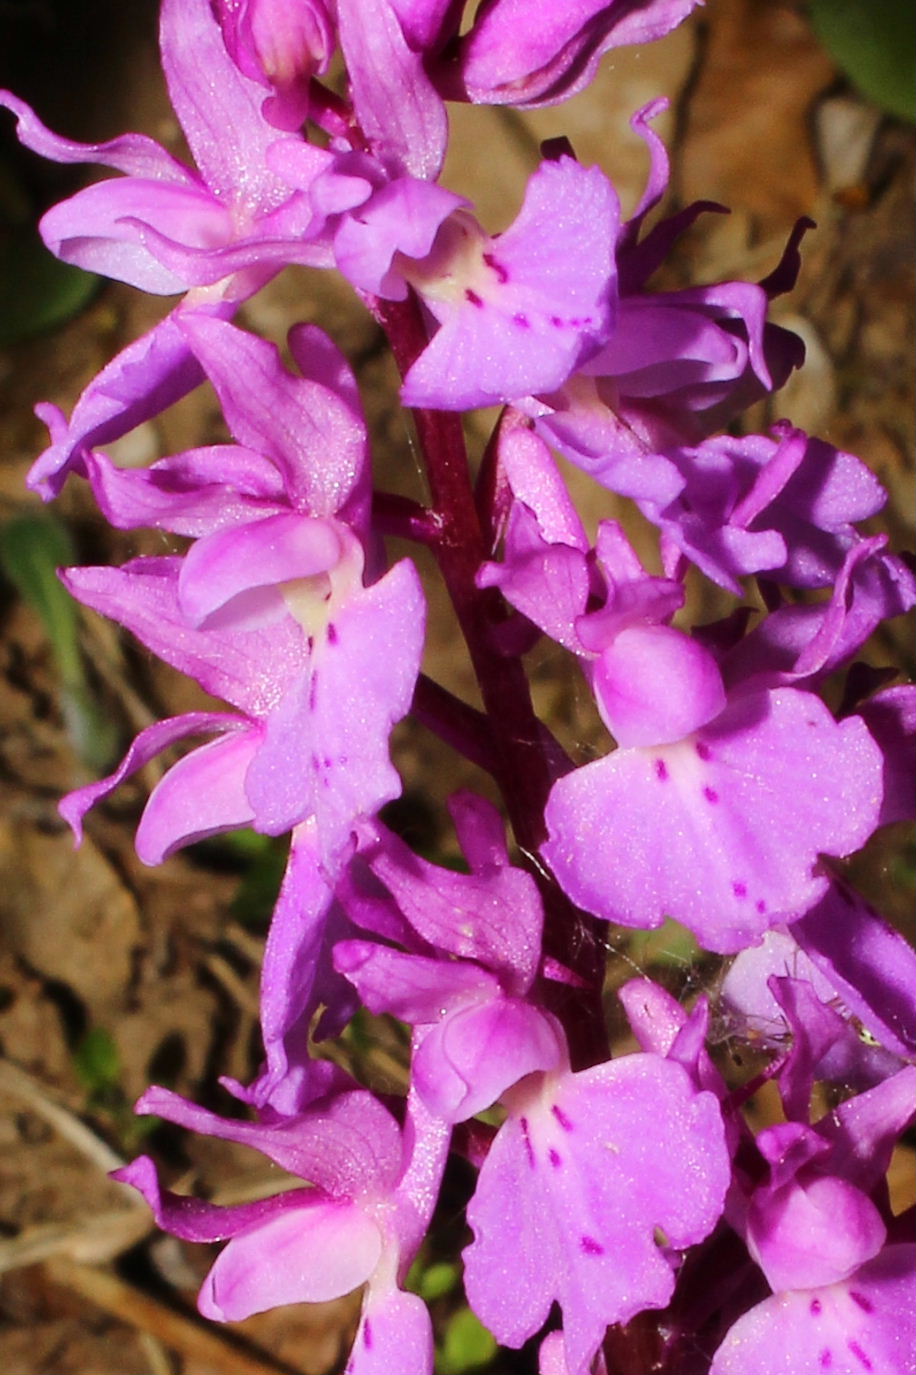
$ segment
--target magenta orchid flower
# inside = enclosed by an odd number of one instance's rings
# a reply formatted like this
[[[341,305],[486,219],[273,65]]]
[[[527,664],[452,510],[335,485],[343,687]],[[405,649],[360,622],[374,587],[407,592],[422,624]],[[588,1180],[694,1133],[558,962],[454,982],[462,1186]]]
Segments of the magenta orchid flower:
[[[310,79],[327,71],[335,46],[335,35],[331,16],[323,0],[250,0],[214,0],[213,8],[229,53],[242,73],[272,91],[262,107],[264,117],[279,129],[296,130],[310,113]]]
[[[877,824],[882,792],[881,756],[862,719],[836,722],[818,697],[795,689],[765,690],[735,681],[730,693],[714,654],[698,640],[668,623],[685,598],[679,581],[646,575],[618,525],[603,523],[592,564],[582,530],[571,521],[548,462],[532,440],[510,437],[501,456],[510,485],[526,461],[539,463],[539,479],[521,476],[520,497],[510,511],[503,563],[484,566],[479,581],[496,585],[522,613],[579,656],[603,720],[617,742],[617,750],[556,780],[545,814],[550,835],[541,852],[572,901],[608,920],[647,928],[672,915],[695,931],[707,948],[729,953],[751,943],[774,923],[800,915],[826,892],[829,878],[818,869],[819,854],[848,854],[863,844]],[[826,816],[821,803],[826,787],[845,805]],[[705,875],[701,890],[690,879],[698,865]]]
[[[560,1025],[531,995],[539,964],[543,913],[536,887],[529,874],[509,864],[501,819],[486,802],[471,795],[457,795],[450,803],[472,871],[465,876],[420,860],[398,838],[379,830],[374,843],[364,846],[365,857],[406,923],[401,950],[369,940],[345,940],[334,948],[334,966],[355,986],[362,1002],[374,1012],[388,1012],[423,1032],[412,1066],[412,1082],[429,1109],[445,1121],[461,1122],[495,1103],[509,1087],[529,1074],[554,1068],[566,1062],[565,1039]],[[371,924],[352,897],[347,910],[360,925]]]
[[[554,390],[602,344],[612,328],[615,305],[614,243],[618,217],[616,192],[599,168],[584,169],[569,156],[542,163],[529,181],[521,211],[506,231],[492,237],[483,230],[461,196],[406,174],[389,175],[376,160],[350,155],[316,164],[314,152],[301,143],[283,143],[273,152],[273,162],[293,185],[308,187],[312,200],[325,214],[337,266],[362,293],[385,300],[403,300],[411,287],[421,299],[433,336],[406,375],[402,395],[406,404],[456,410],[522,398],[530,391]]]
[[[311,330],[294,335],[293,351],[311,377],[293,378],[282,366],[274,348],[216,320],[187,326],[197,356],[220,395],[240,445],[185,453],[142,472],[123,472],[96,456],[91,478],[105,512],[120,525],[149,524],[198,536],[185,557],[137,559],[120,570],[74,569],[66,575],[67,584],[81,600],[124,624],[160,655],[241,710],[241,716],[193,714],[142,732],[116,773],[69,796],[63,812],[78,830],[86,810],[171,740],[202,730],[219,736],[172,768],[151,796],[138,831],[138,852],[154,864],[178,845],[243,824],[278,835],[315,816],[321,854],[327,864],[346,844],[352,822],[398,794],[401,784],[387,757],[387,733],[409,707],[423,640],[423,600],[414,566],[404,561],[368,587],[364,585],[365,549],[357,532],[367,527],[365,433],[351,377],[328,341]],[[260,386],[251,392],[246,384],[257,375]]]
[[[568,1070],[530,1076],[503,1097],[508,1114],[483,1164],[467,1217],[476,1238],[464,1254],[466,1290],[475,1311],[505,1346],[518,1347],[542,1326],[554,1301],[562,1310],[564,1352],[570,1375],[586,1375],[609,1323],[625,1323],[638,1310],[665,1305],[673,1292],[675,1253],[709,1235],[721,1212],[730,1170],[722,1121],[714,1094],[696,1090],[685,1068],[659,1055],[638,1052],[572,1075]],[[664,1253],[656,1243],[660,1229],[666,1239]],[[511,1286],[499,1280],[508,1273],[514,1277]]]
[[[160,37],[162,59],[172,104],[198,167],[193,171],[145,135],[128,134],[100,145],[77,144],[50,133],[25,103],[4,92],[0,102],[17,116],[19,139],[34,151],[58,162],[95,162],[127,175],[95,183],[47,212],[39,226],[47,246],[60,258],[157,294],[180,293],[191,287],[218,286],[218,299],[245,299],[288,262],[326,262],[326,250],[315,244],[314,216],[306,196],[293,190],[268,167],[267,150],[279,133],[261,114],[262,90],[230,60],[208,0],[163,0]]]
[[[785,1369],[784,1354],[791,1350],[794,1370],[817,1375],[823,1370],[892,1372],[905,1369],[916,1339],[912,1272],[916,1248],[889,1238],[886,1222],[871,1196],[886,1170],[895,1137],[913,1114],[914,1068],[908,1067],[844,1104],[814,1129],[793,1121],[761,1131],[755,1142],[769,1166],[769,1178],[747,1197],[738,1223],[774,1294],[736,1320],[711,1362],[711,1375],[737,1375],[751,1364],[764,1375],[777,1375]]]
[[[525,398],[518,403],[548,442],[607,488],[665,507],[667,486],[651,487],[651,472],[662,473],[667,452],[703,441],[751,403],[781,386],[803,359],[804,348],[797,336],[767,320],[769,301],[793,287],[800,263],[797,243],[811,223],[803,220],[790,237],[780,263],[762,283],[735,281],[655,293],[646,287],[681,233],[704,212],[723,208],[700,201],[642,233],[647,216],[659,203],[669,183],[669,155],[650,123],[668,104],[658,99],[637,112],[630,124],[649,146],[650,170],[644,194],[634,214],[620,228],[614,244],[620,294],[614,330],[559,390]]]
[[[224,1119],[192,1105],[165,1089],[152,1088],[143,1095],[136,1108],[209,1135],[254,1147],[275,1164],[308,1184],[254,1203],[223,1208],[161,1190],[150,1157],[140,1157],[113,1176],[137,1189],[150,1205],[160,1226],[187,1241],[228,1241],[206,1277],[197,1302],[203,1316],[232,1322],[280,1304],[324,1302],[366,1285],[360,1321],[347,1369],[350,1375],[381,1375],[404,1361],[415,1375],[432,1375],[432,1330],[425,1304],[401,1287],[427,1227],[437,1194],[448,1143],[448,1129],[411,1101],[403,1131],[384,1107],[366,1091],[347,1091],[309,1103],[299,1114],[252,1123]]]

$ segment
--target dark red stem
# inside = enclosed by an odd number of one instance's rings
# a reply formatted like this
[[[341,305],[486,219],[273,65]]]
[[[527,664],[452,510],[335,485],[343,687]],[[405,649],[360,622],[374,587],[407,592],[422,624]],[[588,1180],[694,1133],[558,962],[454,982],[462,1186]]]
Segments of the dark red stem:
[[[430,508],[438,533],[432,547],[468,647],[490,726],[494,775],[504,798],[519,849],[533,859],[546,837],[544,811],[553,777],[543,743],[543,730],[532,706],[527,678],[521,661],[497,646],[494,630],[506,616],[503,600],[495,589],[478,589],[475,579],[481,564],[490,556],[472,488],[461,417],[457,413],[419,408],[414,414],[420,449],[424,457],[430,491]],[[544,952],[577,972],[590,991],[570,999],[562,993],[558,1002],[548,995],[567,1032],[573,1064],[577,1068],[607,1059],[607,1044],[600,998],[605,952],[597,923],[574,908],[539,866],[534,866],[545,900]],[[428,343],[427,330],[415,297],[402,302],[375,301],[376,314],[386,332],[403,376]]]

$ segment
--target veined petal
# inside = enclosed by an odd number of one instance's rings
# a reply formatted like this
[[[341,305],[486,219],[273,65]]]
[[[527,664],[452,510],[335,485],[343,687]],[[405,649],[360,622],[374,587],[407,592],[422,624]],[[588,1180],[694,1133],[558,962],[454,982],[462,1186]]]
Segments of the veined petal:
[[[266,150],[279,135],[262,115],[263,87],[243,75],[230,57],[208,0],[163,0],[160,23],[162,61],[171,100],[195,160],[209,189],[224,202],[253,214],[270,212],[289,197],[289,187],[267,167]]]
[[[592,80],[601,56],[613,47],[650,41],[670,32],[700,0],[644,0],[636,4],[608,3],[604,0],[559,0],[546,8],[535,0],[497,0],[479,11],[475,23],[461,44],[461,72],[469,100],[479,103],[505,103],[526,108],[555,103],[576,93]]]
[[[60,137],[47,129],[27,104],[8,91],[0,91],[0,105],[10,110],[17,117],[17,135],[22,144],[45,158],[60,163],[97,163],[133,176],[195,187],[200,187],[200,178],[186,166],[172,157],[161,145],[145,135],[128,134],[100,144],[84,144]]]
[[[320,1035],[331,1035],[348,1020],[358,1006],[354,991],[331,964],[331,945],[347,925],[334,899],[334,887],[320,863],[313,821],[294,827],[287,866],[268,933],[261,975],[261,1023],[266,1065],[255,1085],[258,1103],[290,1115],[308,1094],[311,1079],[308,1040],[319,1003],[325,1004]]]
[[[232,1238],[216,1259],[197,1300],[202,1316],[222,1321],[236,1321],[271,1308],[299,1302],[321,1302],[346,1295],[370,1277],[382,1253],[382,1237],[376,1224],[357,1206],[312,1197],[255,1224]]]
[[[346,60],[357,118],[376,151],[387,160],[394,160],[404,171],[433,182],[441,169],[448,133],[445,105],[425,72],[421,53],[413,51],[406,41],[391,0],[338,0],[337,11],[340,40]]]
[[[279,585],[332,573],[343,556],[342,528],[333,522],[286,511],[198,538],[183,560],[178,579],[178,602],[190,625],[199,628],[221,611],[220,625],[253,630],[265,620],[233,616],[233,602],[249,592],[272,593],[272,601],[264,603],[264,613],[272,620],[289,614]]]
[[[152,1113],[191,1130],[251,1147],[290,1173],[311,1182],[325,1194],[338,1199],[376,1198],[395,1188],[404,1162],[400,1128],[386,1108],[368,1092],[360,1090],[338,1094],[324,1107],[313,1107],[297,1117],[268,1118],[264,1123],[224,1118],[188,1101],[166,1089],[153,1086],[136,1103],[137,1113]]]
[[[177,236],[182,242],[209,249],[228,242],[234,237],[232,224],[226,208],[204,189],[131,177],[97,182],[56,205],[43,216],[39,226],[44,241],[54,255],[88,270],[95,271],[155,294],[171,295],[185,291],[189,283],[180,272],[174,272],[157,258],[153,241],[143,234],[141,227],[148,227],[168,237]]]
[[[135,559],[121,568],[72,568],[60,574],[64,584],[80,602],[121,623],[163,660],[196,679],[205,690],[232,703],[251,717],[262,718],[275,708],[291,681],[302,671],[306,642],[301,627],[290,615],[265,630],[224,630],[194,629],[180,610],[177,593],[180,557]]]
[[[249,231],[234,232],[215,244],[191,245],[163,232],[153,224],[137,216],[123,218],[125,233],[132,233],[144,250],[186,288],[219,286],[223,299],[235,302],[246,300],[268,282],[285,266],[295,263],[316,267],[331,267],[332,259],[328,245],[303,234],[301,227],[303,216],[293,205],[289,216],[278,210],[272,222],[266,219],[251,225]],[[306,216],[306,223],[311,224],[311,216]]]
[[[83,456],[88,448],[115,440],[171,405],[203,381],[204,375],[177,323],[182,308],[178,308],[113,358],[83,391],[68,422],[56,406],[40,405],[35,411],[50,429],[52,442],[33,464],[28,477],[28,485],[47,499],[58,494],[70,470],[82,471]]]
[[[545,813],[551,837],[542,851],[567,894],[582,906],[608,920],[651,930],[668,915],[691,927],[706,948],[729,954],[755,942],[777,920],[792,919],[811,907],[827,891],[828,879],[818,866],[819,854],[847,855],[864,843],[877,823],[881,784],[880,752],[856,718],[837,724],[819,698],[792,689],[737,698],[717,719],[686,740],[665,747],[621,750],[563,776],[555,785]]]
[[[147,1156],[141,1156],[109,1176],[138,1190],[149,1206],[159,1227],[184,1240],[200,1243],[221,1241],[257,1225],[280,1211],[298,1207],[310,1197],[305,1190],[294,1191],[235,1206],[218,1206],[194,1197],[179,1195],[161,1188],[153,1160]]]
[[[232,433],[241,444],[270,458],[283,475],[289,501],[308,515],[323,516],[336,514],[352,494],[368,485],[368,454],[365,424],[352,374],[341,354],[320,330],[299,328],[289,339],[303,376],[293,376],[282,363],[276,346],[223,322],[196,317],[187,319],[187,339],[217,392]]]
[[[376,1015],[386,1012],[413,1025],[433,1024],[449,1013],[450,1009],[500,996],[499,983],[495,975],[470,962],[403,953],[370,941],[348,940],[337,943],[334,952],[334,966],[354,984],[362,1001]]]
[[[141,860],[148,865],[158,864],[180,847],[226,831],[251,825],[254,815],[244,789],[244,780],[247,769],[260,744],[261,730],[240,728],[191,752],[171,768],[155,787],[146,805],[136,833],[136,849]]]
[[[491,997],[486,1001],[457,1010],[433,1024],[414,1056],[413,1077],[418,1093],[431,1111],[446,1122],[462,1122],[496,1103],[509,1088],[531,1073],[561,1070],[568,1060],[563,1030],[551,1015],[516,998]]]
[[[78,844],[82,839],[82,821],[87,812],[99,801],[168,746],[192,734],[235,731],[247,725],[244,719],[223,714],[198,712],[187,714],[157,722],[140,732],[133,742],[118,768],[110,776],[69,793],[59,804],[60,813],[72,828]]]
[[[97,501],[108,521],[117,528],[131,529],[139,526],[157,528],[192,537],[257,520],[287,505],[281,479],[274,465],[261,455],[236,445],[214,445],[192,450],[156,462],[146,469],[120,468],[103,454],[91,453],[86,458],[87,473]]]

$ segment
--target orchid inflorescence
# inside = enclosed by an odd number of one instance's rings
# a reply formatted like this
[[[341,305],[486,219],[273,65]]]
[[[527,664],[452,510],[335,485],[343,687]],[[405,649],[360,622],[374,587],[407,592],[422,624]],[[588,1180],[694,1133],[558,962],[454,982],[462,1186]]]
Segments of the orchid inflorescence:
[[[137,1110],[259,1151],[299,1182],[266,1200],[221,1207],[165,1191],[146,1155],[116,1174],[143,1194],[164,1229],[191,1241],[225,1241],[200,1291],[200,1312],[220,1321],[364,1289],[351,1375],[428,1375],[434,1362],[431,1316],[405,1281],[428,1233],[450,1154],[473,1170],[463,1279],[469,1306],[505,1348],[537,1339],[543,1375],[660,1371],[664,1375],[900,1375],[913,1368],[913,1240],[887,1201],[887,1163],[913,1112],[916,956],[832,864],[912,812],[914,689],[851,672],[839,717],[818,693],[881,624],[916,602],[914,578],[882,537],[860,529],[886,497],[859,459],[782,421],[767,434],[730,434],[727,426],[802,364],[801,340],[767,319],[771,300],[795,284],[803,221],[768,277],[659,292],[647,285],[677,239],[710,205],[657,217],[669,174],[654,101],[632,117],[650,158],[644,197],[626,220],[610,179],[558,140],[546,145],[514,222],[490,235],[466,199],[441,185],[450,101],[529,108],[559,103],[588,84],[606,50],[662,36],[685,19],[697,0],[530,1],[381,0],[162,0],[161,52],[169,89],[194,165],[138,134],[89,147],[56,137],[15,95],[1,94],[24,144],[56,162],[94,162],[123,173],[82,190],[45,214],[42,237],[58,257],[179,302],[86,386],[70,417],[42,405],[51,438],[29,481],[46,500],[79,477],[118,529],[154,528],[182,537],[184,552],[62,572],[67,588],[229,708],[196,711],[147,726],[112,775],[69,794],[61,808],[79,839],[85,813],[168,745],[198,737],[152,791],[137,829],[137,853],[151,865],[191,842],[244,827],[291,842],[267,941],[261,983],[262,1070],[252,1084],[225,1083],[249,1113],[224,1118],[153,1086]],[[290,263],[340,272],[381,326],[398,365],[430,494],[426,505],[376,490],[358,385],[345,357],[316,325],[293,327],[287,353],[231,322],[238,307]],[[496,780],[515,841],[493,803],[462,789],[449,803],[465,866],[446,868],[416,853],[379,815],[402,789],[388,752],[391,729],[409,713]],[[611,1054],[602,995],[610,941],[669,921],[688,929],[701,951],[729,958],[715,1013],[764,1058],[754,1079],[723,1078],[706,995],[680,1002],[648,977],[632,977],[612,994],[638,1047]],[[573,656],[614,745],[577,767],[532,708],[524,656],[543,635]],[[426,596],[413,560],[386,558],[387,535],[431,550],[467,644],[483,707],[473,708],[421,673]],[[209,380],[232,439],[123,469],[103,449]],[[410,1027],[410,1084],[404,1097],[375,1094],[321,1052],[362,1007]],[[592,543],[556,455],[635,507],[658,532],[658,571],[647,571],[617,520],[602,520]],[[691,625],[685,611],[688,569],[735,601],[716,624]],[[494,404],[502,408],[472,485],[460,413]],[[777,1085],[783,1119],[755,1133],[741,1108],[765,1081]]]

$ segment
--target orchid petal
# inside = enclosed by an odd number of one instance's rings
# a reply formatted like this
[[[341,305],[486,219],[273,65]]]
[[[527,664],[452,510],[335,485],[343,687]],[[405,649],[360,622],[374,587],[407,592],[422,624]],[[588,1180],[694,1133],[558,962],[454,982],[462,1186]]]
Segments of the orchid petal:
[[[148,800],[136,832],[137,854],[146,865],[157,865],[182,846],[231,830],[250,826],[255,817],[244,789],[245,774],[261,742],[260,730],[239,730],[234,731],[191,752],[171,768],[155,787]]]
[[[323,1302],[346,1295],[370,1278],[382,1253],[382,1237],[376,1224],[355,1205],[310,1198],[295,1207],[287,1207],[232,1238],[214,1263],[199,1295],[198,1306],[203,1316],[221,1321],[236,1321],[271,1308],[299,1302]]]
[[[846,855],[862,845],[875,827],[880,799],[880,755],[861,723],[851,720],[837,724],[821,701],[810,694],[787,690],[738,698],[717,719],[688,740],[655,749],[623,749],[562,777],[555,785],[545,813],[551,837],[542,852],[570,898],[605,919],[646,929],[658,926],[667,915],[688,925],[708,949],[729,953],[755,941],[783,914],[798,916],[822,897],[829,883],[816,864],[821,853]],[[824,796],[831,796],[834,805],[825,811]]]
[[[78,844],[82,841],[82,821],[87,812],[98,802],[168,746],[192,734],[239,731],[246,723],[240,718],[217,713],[195,712],[156,722],[138,734],[118,768],[106,778],[84,786],[68,794],[59,805],[60,813],[72,828]]]

